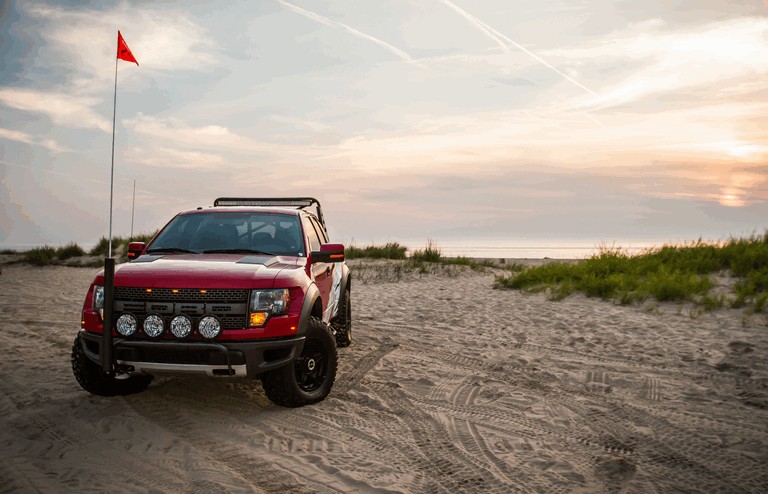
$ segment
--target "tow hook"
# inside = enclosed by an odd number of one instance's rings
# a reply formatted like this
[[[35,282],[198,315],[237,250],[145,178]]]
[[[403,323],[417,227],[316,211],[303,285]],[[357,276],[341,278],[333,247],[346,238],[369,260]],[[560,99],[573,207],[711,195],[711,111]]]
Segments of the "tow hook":
[[[114,379],[121,380],[128,379],[135,370],[134,366],[124,365],[116,366]]]

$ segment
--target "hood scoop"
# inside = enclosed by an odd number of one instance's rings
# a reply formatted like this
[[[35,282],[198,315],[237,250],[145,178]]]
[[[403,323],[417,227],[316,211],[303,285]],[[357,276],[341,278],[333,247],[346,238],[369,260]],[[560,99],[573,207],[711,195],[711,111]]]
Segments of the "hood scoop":
[[[266,267],[271,267],[279,262],[276,256],[258,255],[250,255],[244,257],[237,261],[237,264],[256,264],[263,265]]]
[[[145,255],[140,257],[139,257],[130,261],[131,264],[140,263],[149,263],[161,258],[165,256],[161,255]]]

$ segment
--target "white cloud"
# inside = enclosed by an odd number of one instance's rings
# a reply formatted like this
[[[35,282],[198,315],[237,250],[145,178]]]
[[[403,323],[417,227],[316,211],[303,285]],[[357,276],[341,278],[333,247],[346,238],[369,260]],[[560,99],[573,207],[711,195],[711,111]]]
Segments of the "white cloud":
[[[9,88],[0,88],[0,103],[12,108],[29,112],[43,114],[49,117],[53,123],[76,128],[94,128],[107,132],[111,132],[111,122],[95,112],[93,107],[99,103],[98,98],[70,94],[29,89]]]
[[[601,40],[600,44],[552,51],[550,55],[582,60],[587,63],[609,65],[615,62],[627,74],[623,81],[599,92],[599,95],[580,104],[583,108],[602,109],[697,88],[709,89],[714,85],[732,86],[744,79],[750,80],[768,75],[768,45],[765,40],[768,29],[768,18],[739,18],[673,31],[660,22],[635,27],[635,32],[616,34],[611,38]]]
[[[52,139],[38,139],[25,132],[9,129],[0,128],[0,139],[6,139],[33,145],[38,145],[57,153],[70,151],[68,149],[62,146]]]
[[[94,88],[106,89],[114,82],[114,71],[109,69],[115,64],[118,27],[143,71],[175,71],[182,70],[211,71],[218,65],[215,53],[216,46],[209,33],[182,10],[157,10],[133,8],[129,3],[123,3],[113,9],[105,10],[72,10],[47,5],[31,4],[27,9],[30,16],[46,20],[49,25],[38,33],[45,40],[47,53],[38,57],[35,63],[48,64],[66,69],[71,73],[72,91],[93,93]]]
[[[125,119],[121,122],[128,128],[134,132],[161,139],[161,140],[185,145],[194,148],[246,149],[255,150],[260,144],[232,133],[227,127],[216,125],[191,126],[178,118],[163,118],[139,113],[134,117]]]
[[[197,169],[207,169],[220,166],[225,160],[221,155],[217,154],[191,150],[185,150],[168,147],[155,147],[157,148],[146,149],[142,148],[130,150],[130,160],[136,163],[155,167],[170,168]]]
[[[171,149],[170,144],[183,148],[192,162],[189,166],[203,167],[207,165],[216,165],[220,162],[213,156],[227,156],[228,166],[233,167],[240,165],[252,165],[254,160],[261,161],[266,158],[270,163],[281,163],[292,160],[307,163],[331,153],[333,148],[321,146],[305,145],[292,145],[251,139],[238,134],[221,125],[207,124],[197,126],[191,125],[179,118],[162,118],[139,113],[134,117],[121,121],[132,133],[142,134],[142,141],[148,146],[147,152],[157,149],[160,154],[167,153]],[[178,153],[172,158],[178,162],[178,158],[183,158],[183,154]],[[237,156],[245,154],[247,159]]]

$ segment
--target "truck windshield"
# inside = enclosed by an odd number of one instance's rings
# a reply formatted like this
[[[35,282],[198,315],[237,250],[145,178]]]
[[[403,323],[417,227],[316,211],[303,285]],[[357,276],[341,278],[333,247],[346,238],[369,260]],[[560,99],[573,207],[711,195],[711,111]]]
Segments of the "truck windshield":
[[[148,252],[167,253],[181,252],[204,253],[259,253],[301,257],[305,255],[298,216],[288,214],[227,212],[214,212],[186,214],[175,217],[148,247]]]

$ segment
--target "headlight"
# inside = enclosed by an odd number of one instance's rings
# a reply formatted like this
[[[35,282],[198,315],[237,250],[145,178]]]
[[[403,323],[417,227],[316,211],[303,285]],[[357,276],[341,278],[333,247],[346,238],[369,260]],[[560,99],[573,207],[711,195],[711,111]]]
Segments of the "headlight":
[[[93,285],[92,302],[92,309],[99,314],[100,319],[103,321],[104,315],[104,285]]]
[[[250,304],[250,312],[249,323],[251,327],[260,327],[264,325],[269,317],[286,314],[290,303],[289,289],[272,289],[270,290],[255,290],[251,291]]]
[[[102,310],[104,306],[104,286],[100,285],[94,285],[93,289],[92,306],[93,310],[96,311]]]

